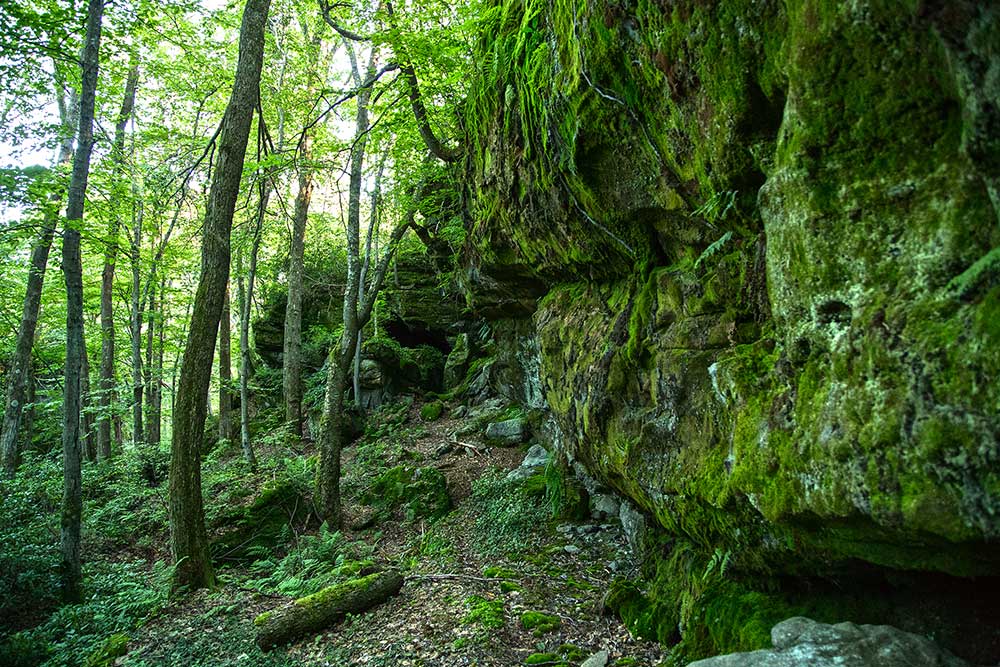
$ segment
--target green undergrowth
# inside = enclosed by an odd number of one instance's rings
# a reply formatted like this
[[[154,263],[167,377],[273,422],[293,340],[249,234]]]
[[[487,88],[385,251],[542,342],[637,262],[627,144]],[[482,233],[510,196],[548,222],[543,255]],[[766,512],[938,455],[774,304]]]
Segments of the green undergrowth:
[[[166,603],[171,569],[158,560],[151,569],[143,562],[99,563],[84,568],[84,584],[87,598],[83,603],[61,606],[37,627],[15,633],[0,642],[0,663],[8,667],[57,667],[90,664],[96,667],[109,663],[100,661],[109,654],[109,637],[132,634],[146,619],[160,610]]]
[[[444,475],[437,468],[400,465],[392,468],[379,475],[361,497],[361,501],[376,508],[383,518],[388,518],[399,509],[406,521],[411,522],[421,519],[437,520],[444,516],[451,508],[451,500]]]
[[[330,531],[324,523],[315,535],[307,534],[296,536],[293,545],[284,556],[259,559],[248,567],[248,579],[244,585],[268,594],[275,593],[296,598],[312,594],[329,586],[357,576],[372,565],[373,548],[365,543],[346,540],[339,531]]]
[[[529,550],[538,537],[540,529],[546,525],[551,516],[541,492],[530,493],[523,481],[507,479],[505,469],[488,469],[472,485],[472,512],[475,517],[472,532],[476,548],[485,554],[504,555]],[[544,491],[544,481],[540,489]]]

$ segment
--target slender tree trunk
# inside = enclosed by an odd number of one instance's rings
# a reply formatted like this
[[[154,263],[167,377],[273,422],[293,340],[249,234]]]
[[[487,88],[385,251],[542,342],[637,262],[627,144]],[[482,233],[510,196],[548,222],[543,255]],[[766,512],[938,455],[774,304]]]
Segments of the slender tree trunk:
[[[241,278],[239,299],[240,314],[240,413],[241,445],[244,457],[252,471],[256,472],[257,462],[250,436],[250,417],[249,412],[250,402],[249,379],[251,371],[251,362],[249,338],[250,324],[259,248],[263,223],[271,191],[270,182],[262,185],[257,219],[254,229],[245,288]]]
[[[142,325],[141,282],[141,259],[142,233],[144,214],[144,203],[137,187],[133,187],[133,193],[136,197],[133,234],[130,246],[132,278],[131,311],[131,344],[133,397],[132,402],[132,423],[133,445],[137,450],[141,447],[143,440],[143,392]]]
[[[212,180],[204,225],[201,271],[180,376],[173,426],[169,510],[172,549],[175,565],[173,588],[186,587],[193,588],[214,587],[215,577],[209,554],[202,498],[200,461],[206,413],[205,399],[210,382],[215,343],[230,266],[230,235],[250,127],[258,99],[264,44],[264,31],[270,0],[248,0],[241,25],[239,57],[233,91],[223,119],[218,146],[218,160]]]
[[[101,347],[98,450],[101,458],[110,458],[112,450],[112,436],[111,413],[115,391],[115,344],[113,302],[113,285],[119,240],[120,216],[116,211],[111,217],[110,229],[105,244],[105,254],[101,286]],[[138,79],[138,67],[134,57],[127,79],[123,101],[116,123],[112,151],[114,166],[112,172],[112,188],[119,190],[124,163],[125,136],[127,125],[133,109]],[[120,205],[116,196],[115,206]]]
[[[219,438],[235,442],[237,438],[233,428],[234,424],[233,417],[232,366],[231,343],[231,315],[229,289],[228,285],[224,291],[223,307],[219,327],[219,381],[220,385],[219,404]]]
[[[161,442],[163,386],[164,331],[167,320],[166,282],[165,278],[161,278],[159,293],[160,301],[160,310],[156,325],[156,348],[151,369],[154,380],[151,387],[152,403],[148,444],[152,448],[158,448]]]
[[[146,372],[145,376],[144,407],[145,436],[144,440],[147,445],[152,444],[154,426],[153,422],[154,402],[154,388],[158,380],[154,372],[154,345],[157,315],[156,308],[157,286],[155,279],[150,290],[146,316],[147,325],[146,332],[145,366]]]
[[[84,447],[83,447],[87,460],[93,462],[97,460],[97,454],[96,439],[94,431],[94,417],[91,408],[91,392],[90,373],[89,352],[84,344],[82,359],[81,386],[83,418]]]
[[[360,275],[358,297],[360,303],[364,301],[368,274],[372,258],[373,239],[377,232],[378,222],[378,208],[381,184],[385,161],[384,155],[375,178],[375,183],[371,198],[370,218],[365,247],[365,253]],[[360,387],[360,370],[364,332],[363,327],[359,332],[354,355],[353,368],[353,391],[356,405],[358,409],[363,411],[364,407],[361,402]]]
[[[2,446],[4,474],[8,476],[14,476],[20,458],[20,449],[17,437],[22,408],[26,401],[26,387],[30,371],[31,355],[40,307],[45,270],[59,210],[48,210],[45,216],[39,237],[32,250],[28,279],[19,329],[7,387],[4,417],[0,439]]]
[[[364,158],[368,128],[368,105],[370,98],[370,89],[362,89],[357,98],[357,108],[355,138],[351,153],[347,229],[347,277],[343,305],[343,331],[338,345],[331,349],[327,364],[327,383],[319,446],[320,458],[317,474],[317,495],[320,518],[327,523],[331,531],[341,526],[340,459],[343,446],[344,394],[347,387],[348,373],[358,339],[358,299],[360,279],[359,254],[360,238],[360,205]],[[360,79],[351,45],[345,40],[345,45],[352,60],[355,82]],[[369,61],[369,70],[373,68],[375,52],[374,46]]]
[[[17,439],[17,434],[23,406],[26,401],[25,393],[30,372],[31,356],[41,302],[41,297],[46,267],[59,215],[60,201],[64,193],[58,193],[47,203],[39,236],[32,250],[23,308],[5,397],[3,423],[0,427],[0,453],[2,453],[4,473],[8,476],[14,475],[19,460],[20,450]],[[56,159],[56,167],[70,166],[73,155],[73,137],[79,118],[79,98],[71,92],[68,101],[63,91],[61,78],[56,76],[56,97],[61,119],[63,136]]]
[[[64,482],[61,521],[61,578],[63,597],[66,602],[76,602],[82,598],[82,585],[80,547],[82,496],[80,437],[80,376],[84,351],[82,263],[80,252],[80,226],[82,222],[93,140],[93,127],[103,7],[103,0],[89,0],[86,33],[81,61],[82,77],[79,132],[70,185],[62,255],[67,297],[66,352],[62,438],[63,450]]]
[[[284,326],[283,382],[285,401],[285,419],[289,426],[290,436],[296,441],[302,438],[303,430],[301,363],[302,303],[303,296],[304,242],[309,208],[313,187],[313,177],[311,165],[311,138],[308,134],[304,137],[298,180],[299,189],[296,197],[294,218],[290,249],[287,302]]]

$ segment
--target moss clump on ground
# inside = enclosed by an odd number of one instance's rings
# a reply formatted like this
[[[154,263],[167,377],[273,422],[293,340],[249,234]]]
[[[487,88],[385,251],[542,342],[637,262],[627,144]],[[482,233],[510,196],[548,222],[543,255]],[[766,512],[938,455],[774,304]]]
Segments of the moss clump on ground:
[[[431,467],[417,468],[401,465],[390,469],[380,475],[362,498],[362,502],[373,506],[386,516],[398,509],[402,509],[406,521],[414,521],[418,519],[437,519],[447,514],[451,507],[451,500],[447,487],[447,480],[439,470]]]
[[[545,652],[543,653],[535,653],[530,655],[525,659],[523,664],[528,665],[551,665],[557,667],[568,664],[561,660],[561,656],[559,654],[550,652]]]
[[[432,422],[437,420],[442,414],[444,410],[444,404],[440,400],[436,400],[422,405],[420,412],[421,419],[426,422]]]
[[[532,632],[536,637],[540,637],[545,634],[558,630],[561,625],[561,620],[556,616],[537,611],[527,611],[522,613],[520,618],[520,622],[523,628]]]
[[[468,610],[467,614],[463,617],[462,622],[468,624],[477,624],[487,628],[498,628],[503,627],[505,620],[503,601],[498,599],[488,599],[474,594],[466,599]]]

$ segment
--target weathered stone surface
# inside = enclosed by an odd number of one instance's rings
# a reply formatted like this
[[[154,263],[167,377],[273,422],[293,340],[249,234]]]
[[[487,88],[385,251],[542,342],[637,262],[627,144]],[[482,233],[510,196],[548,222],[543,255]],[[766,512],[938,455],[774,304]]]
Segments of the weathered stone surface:
[[[607,664],[610,657],[609,652],[604,649],[593,654],[582,663],[580,667],[605,667]]]
[[[498,446],[514,446],[526,442],[530,434],[530,427],[526,419],[522,418],[516,418],[488,424],[484,434],[489,443]]]
[[[457,387],[464,379],[469,369],[470,351],[469,335],[465,332],[457,336],[451,351],[447,357],[444,368],[444,390],[451,390]]]
[[[715,657],[690,663],[690,667],[967,667],[967,663],[939,647],[927,638],[882,625],[856,625],[850,622],[831,625],[816,622],[806,618],[797,617],[781,622],[772,629],[773,650],[763,650]]]
[[[599,494],[590,496],[591,513],[594,518],[601,519],[613,517],[617,517],[620,512],[620,504],[613,496],[606,494]]]
[[[535,444],[530,448],[520,466],[510,471],[506,476],[508,480],[524,480],[534,475],[540,474],[543,470],[551,455],[543,446]]]
[[[504,0],[480,47],[483,62],[495,63],[473,83],[466,285],[488,312],[504,301],[521,305],[496,332],[496,364],[509,396],[528,395],[535,372],[554,427],[543,432],[552,448],[651,518],[643,542],[658,540],[631,612],[654,637],[681,645],[691,657],[764,646],[774,621],[803,612],[773,592],[783,577],[809,577],[859,587],[853,571],[896,582],[901,571],[964,577],[1000,575],[1000,405],[1000,242],[996,121],[1000,42],[996,3],[910,3],[904,7],[869,0],[772,2],[678,0],[670,3],[555,2],[543,13],[528,1]],[[997,633],[985,629],[981,656],[997,661]],[[705,627],[714,613],[728,624]]]

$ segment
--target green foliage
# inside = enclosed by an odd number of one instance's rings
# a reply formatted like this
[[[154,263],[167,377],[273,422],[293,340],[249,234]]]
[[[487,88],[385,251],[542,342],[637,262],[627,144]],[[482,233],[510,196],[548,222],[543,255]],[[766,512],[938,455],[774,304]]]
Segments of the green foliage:
[[[503,628],[505,621],[505,614],[503,601],[499,599],[488,599],[474,594],[465,600],[468,610],[467,614],[463,617],[462,622],[466,624],[477,624],[489,629]]]
[[[0,480],[0,513],[4,518],[4,525],[0,535],[0,620],[0,629],[8,630],[25,609],[38,608],[44,609],[57,599],[58,576],[54,565],[59,561],[57,540],[52,539],[59,531],[58,511],[61,495],[61,473],[59,464],[55,457],[40,457],[28,451],[17,477]]]
[[[521,481],[506,479],[506,471],[498,469],[488,469],[472,485],[472,498],[475,508],[474,534],[477,542],[476,547],[482,552],[492,554],[505,554],[530,549],[533,541],[549,518],[549,513],[540,495],[528,493]]]
[[[348,542],[339,531],[330,531],[324,523],[315,535],[305,534],[298,536],[292,549],[280,559],[267,558],[256,561],[249,568],[251,579],[247,582],[248,586],[266,593],[277,593],[297,598],[312,594],[341,581],[358,576],[364,568],[371,565],[370,557],[374,549],[361,542]]]
[[[157,612],[166,603],[170,569],[158,560],[150,571],[143,562],[100,563],[90,572],[85,571],[86,601],[82,604],[62,606],[43,623],[34,628],[15,633],[0,646],[0,663],[7,665],[42,665],[46,667],[56,667],[92,664],[88,659],[98,660],[120,644],[120,640],[114,640],[113,635],[126,635],[134,631],[144,619]]]
[[[426,403],[421,409],[420,414],[422,419],[427,422],[436,421],[441,415],[444,410],[444,405],[440,400],[437,400]]]
[[[420,519],[438,520],[451,509],[451,501],[447,488],[447,481],[440,471],[432,467],[414,468],[410,466],[401,465],[390,469],[380,475],[362,497],[362,502],[376,507],[386,518],[397,509],[401,509],[406,520],[411,522]]]
[[[115,660],[127,652],[128,644],[129,639],[127,635],[117,633],[110,636],[87,657],[84,667],[113,667]]]

